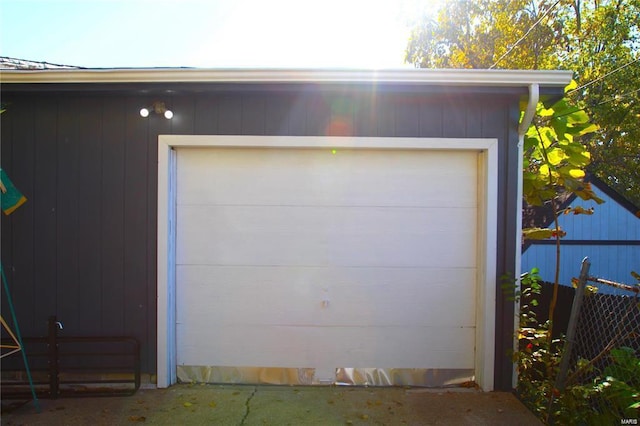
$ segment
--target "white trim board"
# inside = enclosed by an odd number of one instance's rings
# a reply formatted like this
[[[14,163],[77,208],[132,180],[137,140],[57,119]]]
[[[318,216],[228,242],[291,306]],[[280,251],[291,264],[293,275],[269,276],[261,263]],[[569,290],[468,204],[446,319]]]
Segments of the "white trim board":
[[[272,136],[218,136],[196,135],[159,135],[158,151],[158,244],[157,263],[158,295],[157,386],[163,388],[176,383],[176,340],[175,321],[176,309],[175,290],[176,286],[175,263],[175,208],[176,202],[175,183],[177,150],[193,147],[284,148],[340,148],[363,149],[475,151],[479,152],[479,174],[478,189],[479,195],[478,234],[478,284],[475,361],[476,381],[483,390],[490,391],[494,388],[495,292],[497,233],[497,196],[498,144],[496,139],[399,138],[360,137]]]

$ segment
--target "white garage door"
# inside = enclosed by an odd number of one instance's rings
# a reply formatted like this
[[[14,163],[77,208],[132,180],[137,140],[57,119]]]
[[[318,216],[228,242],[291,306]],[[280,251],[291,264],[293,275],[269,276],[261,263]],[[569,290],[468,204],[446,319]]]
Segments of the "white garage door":
[[[475,365],[478,222],[479,151],[347,149],[241,148],[184,148],[177,150],[176,199],[176,359],[178,366],[209,367],[272,367],[316,370],[316,379],[329,379],[340,368],[425,369],[432,371],[472,371]]]

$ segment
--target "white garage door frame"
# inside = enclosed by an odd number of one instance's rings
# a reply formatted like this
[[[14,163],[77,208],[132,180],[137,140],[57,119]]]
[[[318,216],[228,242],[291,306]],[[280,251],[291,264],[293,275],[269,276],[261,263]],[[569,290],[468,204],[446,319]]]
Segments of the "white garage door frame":
[[[211,147],[264,148],[281,149],[294,148],[325,149],[330,148],[409,150],[436,150],[478,152],[478,188],[477,284],[475,368],[477,384],[485,391],[493,390],[494,384],[495,303],[497,232],[497,198],[498,140],[488,138],[396,138],[368,137],[288,136],[256,136],[160,135],[158,143],[158,174],[157,309],[157,386],[162,389],[177,382],[176,311],[176,193],[177,151],[181,149]]]

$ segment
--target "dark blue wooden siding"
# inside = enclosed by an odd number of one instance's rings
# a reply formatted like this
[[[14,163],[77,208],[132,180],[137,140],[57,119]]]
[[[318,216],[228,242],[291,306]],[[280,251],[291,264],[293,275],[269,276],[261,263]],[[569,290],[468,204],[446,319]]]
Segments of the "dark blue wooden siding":
[[[274,87],[209,90],[157,91],[152,95],[144,93],[144,86],[112,89],[106,86],[97,91],[76,90],[61,86],[60,90],[31,88],[15,90],[3,87],[3,100],[9,108],[2,116],[2,165],[19,189],[27,196],[28,202],[11,216],[2,218],[2,254],[23,336],[45,335],[47,318],[54,314],[65,324],[65,335],[132,335],[142,342],[143,372],[156,373],[156,264],[157,138],[159,134],[339,135],[402,137],[486,137],[499,139],[499,181],[496,354],[496,388],[511,389],[511,364],[507,354],[512,342],[513,304],[503,297],[498,277],[514,270],[516,183],[518,101],[526,90],[467,94],[459,89],[427,91],[378,87],[339,87],[332,91],[305,87],[283,90]],[[155,115],[142,119],[138,109],[156,99],[164,100],[175,113],[173,121]]]

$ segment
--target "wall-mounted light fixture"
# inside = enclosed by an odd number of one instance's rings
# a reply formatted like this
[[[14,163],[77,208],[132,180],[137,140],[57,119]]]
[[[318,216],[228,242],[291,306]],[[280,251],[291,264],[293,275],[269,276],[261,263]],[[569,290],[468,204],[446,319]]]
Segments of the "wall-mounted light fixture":
[[[153,112],[157,114],[162,115],[167,119],[171,119],[173,116],[173,112],[167,108],[164,102],[159,101],[155,101],[148,107],[143,107],[140,111],[140,115],[145,118],[149,116],[150,112]]]

